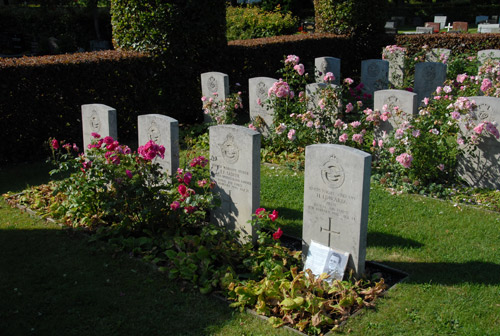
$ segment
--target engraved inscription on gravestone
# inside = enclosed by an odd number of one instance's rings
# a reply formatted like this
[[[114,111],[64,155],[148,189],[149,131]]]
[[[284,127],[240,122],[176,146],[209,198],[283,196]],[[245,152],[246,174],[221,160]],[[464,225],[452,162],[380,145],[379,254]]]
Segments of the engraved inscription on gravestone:
[[[366,239],[369,191],[369,179],[371,159],[371,155],[347,146],[320,144],[308,146],[306,150],[306,162],[304,192],[303,244],[303,252],[306,256],[309,243],[313,240],[329,247],[350,253],[349,266],[359,274],[364,273],[364,265],[366,249]]]
[[[221,207],[214,209],[211,213],[211,221],[230,230],[241,231],[240,242],[247,242],[251,234],[255,240],[254,229],[248,222],[259,205],[260,195],[260,133],[241,126],[231,125],[210,126],[210,172],[211,178],[216,184],[213,192],[220,197],[222,202]]]
[[[107,136],[110,136],[117,140],[117,131],[116,110],[103,104],[86,104],[81,106],[82,116],[82,120],[83,141],[85,153],[88,149],[88,145],[91,144],[93,138],[91,133],[98,133],[103,138]]]
[[[89,120],[89,124],[92,131],[97,133],[100,131],[101,125],[101,124],[97,111],[94,109],[90,115]]]
[[[207,81],[207,86],[210,92],[215,93],[217,93],[218,89],[218,84],[216,79],[212,76],[210,76]]]

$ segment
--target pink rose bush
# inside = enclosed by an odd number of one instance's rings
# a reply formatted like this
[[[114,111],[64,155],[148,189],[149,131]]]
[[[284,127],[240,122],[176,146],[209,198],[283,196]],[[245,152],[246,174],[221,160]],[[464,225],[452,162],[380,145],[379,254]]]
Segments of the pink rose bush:
[[[208,98],[204,96],[201,99],[203,103],[203,110],[205,115],[209,116],[212,122],[219,125],[222,124],[230,124],[234,122],[236,117],[237,110],[242,109],[243,107],[241,96],[241,91],[231,95],[225,99],[217,99],[218,95],[219,94],[215,93],[216,99],[212,98]]]
[[[107,230],[113,230],[118,227],[124,232],[138,232],[146,229],[153,232],[175,229],[180,225],[189,226],[199,225],[206,218],[208,211],[215,205],[212,190],[214,185],[210,180],[208,169],[208,160],[202,156],[198,156],[189,161],[184,168],[180,169],[171,176],[167,176],[159,164],[154,162],[156,157],[163,158],[168,154],[165,148],[151,140],[138,148],[137,152],[133,152],[128,146],[121,144],[110,136],[102,137],[94,132],[92,141],[85,154],[76,152],[78,146],[58,141],[50,140],[53,152],[53,162],[60,167],[53,170],[51,174],[66,172],[69,177],[57,183],[54,191],[54,195],[64,195],[60,200],[53,216],[74,226],[82,226]]]

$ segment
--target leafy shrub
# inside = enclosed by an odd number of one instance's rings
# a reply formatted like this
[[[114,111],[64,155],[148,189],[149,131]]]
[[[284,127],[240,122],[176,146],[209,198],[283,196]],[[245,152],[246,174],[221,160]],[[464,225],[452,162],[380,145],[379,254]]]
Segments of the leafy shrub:
[[[350,34],[355,32],[359,35],[370,35],[373,33],[379,33],[383,32],[383,28],[385,23],[387,14],[386,10],[387,1],[381,0],[374,1],[362,0],[343,0],[339,1],[321,0],[314,0],[315,16],[316,30],[319,32],[329,32],[339,34]]]
[[[239,40],[266,37],[290,34],[294,33],[297,29],[298,23],[298,19],[292,16],[290,12],[268,11],[255,7],[230,7],[227,8],[226,16],[227,24],[227,40]]]

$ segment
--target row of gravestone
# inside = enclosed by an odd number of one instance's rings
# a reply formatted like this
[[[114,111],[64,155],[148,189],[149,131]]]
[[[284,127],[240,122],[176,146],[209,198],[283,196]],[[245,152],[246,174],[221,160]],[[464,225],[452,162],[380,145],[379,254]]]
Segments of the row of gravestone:
[[[306,256],[312,241],[350,254],[348,266],[358,274],[364,274],[371,165],[371,155],[346,146],[327,144],[317,144],[306,147],[303,225],[303,251]],[[241,231],[240,242],[248,241],[250,236],[255,237],[255,231],[249,222],[260,204],[260,148],[261,134],[246,127],[233,125],[220,125],[209,127],[210,147],[210,177],[217,184],[213,191],[221,197],[221,206],[211,212],[211,221],[230,230]],[[165,170],[169,175],[177,170],[179,154],[177,121],[166,116],[153,114],[138,116],[139,146],[150,140],[166,146],[165,157]],[[117,138],[116,110],[105,105],[97,104],[82,105],[82,115],[84,142],[86,149],[93,139],[92,133]]]
[[[406,53],[404,49],[398,49],[387,55],[387,59],[389,63],[388,78],[390,84],[394,87],[400,87],[403,85],[404,67]],[[451,50],[444,48],[433,48],[426,53],[425,58],[425,62],[435,62],[446,63],[451,54]],[[500,50],[494,49],[488,49],[486,50],[481,50],[477,52],[477,59],[479,63],[479,67],[485,63],[489,59],[500,59]],[[414,91],[417,92],[421,89],[415,85]],[[438,74],[443,74],[443,70],[437,70]],[[417,67],[414,72],[417,73]],[[417,75],[415,75],[415,80],[417,79]]]
[[[424,62],[416,64],[415,87],[414,93],[403,90],[374,90],[374,109],[382,110],[384,104],[392,107],[397,106],[406,113],[407,118],[417,115],[419,106],[425,97],[430,97],[437,87],[442,85],[446,78],[446,65],[438,62]],[[500,143],[495,139],[487,139],[481,143],[473,154],[467,154],[461,157],[459,164],[459,173],[469,185],[474,187],[500,189],[500,169],[497,164],[500,159]],[[274,116],[273,111],[258,103],[258,100],[263,101],[267,98],[267,92],[277,79],[265,77],[259,77],[249,79],[249,107],[251,120],[261,117],[268,126],[272,125]],[[477,102],[476,118],[479,122],[488,121],[495,123],[500,123],[500,99],[488,97],[469,97]],[[227,88],[229,81],[227,75],[215,72],[202,74],[202,83],[210,83],[218,88],[217,82],[221,81]],[[305,96],[312,97],[312,104],[314,104],[315,93],[324,83],[307,84]],[[382,123],[381,129],[389,131],[403,121],[395,117],[389,122]],[[374,72],[374,79],[378,72],[377,67],[364,72]],[[375,60],[384,65],[387,69],[387,61]],[[489,56],[496,55],[491,51],[487,51]],[[204,88],[204,95],[211,93]],[[264,128],[263,132],[264,136],[269,130]],[[372,65],[378,63],[366,63]]]

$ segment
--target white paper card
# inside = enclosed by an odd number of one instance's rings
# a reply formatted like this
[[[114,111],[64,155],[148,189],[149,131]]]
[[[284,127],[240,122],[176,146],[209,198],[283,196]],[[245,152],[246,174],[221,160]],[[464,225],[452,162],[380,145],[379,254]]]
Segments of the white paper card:
[[[310,269],[316,277],[322,273],[326,273],[331,276],[326,281],[330,282],[334,279],[339,280],[343,279],[344,274],[349,257],[349,253],[333,249],[316,242],[312,240],[308,250],[306,260],[304,265],[304,269]]]

